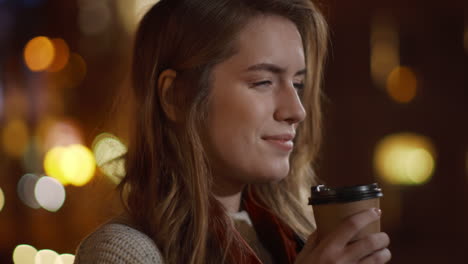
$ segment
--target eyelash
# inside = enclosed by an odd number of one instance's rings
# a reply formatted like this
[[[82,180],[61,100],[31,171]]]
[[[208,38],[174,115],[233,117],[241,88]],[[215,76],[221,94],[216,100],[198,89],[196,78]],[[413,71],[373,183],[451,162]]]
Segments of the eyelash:
[[[263,81],[254,83],[253,84],[254,87],[267,85],[271,85],[273,83],[270,81]],[[294,83],[294,86],[296,90],[301,91],[304,89],[304,83]]]

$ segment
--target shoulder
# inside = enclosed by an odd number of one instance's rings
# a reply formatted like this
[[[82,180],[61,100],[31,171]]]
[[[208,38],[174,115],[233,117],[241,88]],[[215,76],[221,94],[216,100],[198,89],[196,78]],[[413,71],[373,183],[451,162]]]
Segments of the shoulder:
[[[85,238],[80,244],[77,250],[74,264],[89,263],[107,263],[124,264],[131,263],[146,264],[152,263],[163,264],[161,253],[151,238],[140,231],[123,223],[110,222],[103,225]]]

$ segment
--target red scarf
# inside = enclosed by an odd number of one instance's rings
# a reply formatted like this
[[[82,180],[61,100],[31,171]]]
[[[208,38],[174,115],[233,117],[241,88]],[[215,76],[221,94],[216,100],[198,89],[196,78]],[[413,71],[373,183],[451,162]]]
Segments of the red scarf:
[[[266,248],[271,254],[276,263],[287,264],[293,264],[299,251],[304,247],[304,243],[290,227],[279,219],[274,213],[265,206],[262,205],[253,190],[248,190],[245,194],[243,200],[243,205],[250,217],[253,223],[253,225],[260,240]],[[257,257],[253,256],[250,260],[250,264],[261,264]]]

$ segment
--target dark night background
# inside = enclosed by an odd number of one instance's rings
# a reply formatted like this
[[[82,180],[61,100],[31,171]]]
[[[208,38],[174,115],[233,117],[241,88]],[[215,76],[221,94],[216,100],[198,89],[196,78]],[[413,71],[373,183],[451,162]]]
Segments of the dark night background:
[[[391,236],[392,263],[465,263],[468,244],[468,1],[401,0],[385,1],[353,1],[321,0],[321,5],[330,27],[330,50],[325,75],[324,94],[325,140],[320,158],[317,162],[317,173],[324,182],[334,186],[373,182],[380,182],[386,194],[382,201],[383,217],[383,228]],[[127,84],[132,34],[133,1],[119,0],[100,1],[97,8],[88,0],[0,0],[0,131],[2,135],[0,146],[0,187],[5,197],[5,204],[0,213],[0,263],[10,263],[16,245],[27,244],[39,249],[51,249],[60,253],[73,253],[80,240],[100,224],[119,210],[119,201],[113,190],[115,185],[99,171],[91,182],[83,187],[66,186],[66,201],[61,209],[54,213],[25,206],[18,197],[16,189],[21,176],[26,173],[44,173],[41,165],[44,153],[36,155],[37,159],[27,166],[27,158],[11,156],[4,146],[6,140],[3,132],[12,116],[19,117],[27,124],[30,140],[43,119],[48,116],[71,122],[79,129],[82,144],[89,147],[98,133],[107,132],[126,137],[120,120],[124,113],[113,118],[109,112],[115,92]],[[375,148],[383,137],[403,132],[417,134],[429,139],[436,152],[434,156],[435,168],[428,182],[412,185],[392,184],[381,178],[374,165]],[[395,46],[400,64],[409,68],[415,73],[417,81],[416,95],[407,103],[397,103],[375,82],[371,73],[372,35],[379,17],[388,18],[398,38]],[[27,42],[37,36],[61,38],[68,44],[70,51],[80,55],[86,66],[77,77],[72,74],[66,88],[49,87],[52,74],[31,72],[24,63],[23,51]],[[105,25],[98,29],[86,29],[86,21],[90,20],[95,25]]]

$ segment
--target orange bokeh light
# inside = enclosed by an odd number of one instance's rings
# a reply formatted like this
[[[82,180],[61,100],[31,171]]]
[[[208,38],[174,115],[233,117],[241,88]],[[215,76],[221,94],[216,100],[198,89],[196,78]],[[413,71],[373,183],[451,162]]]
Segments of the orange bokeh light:
[[[402,66],[398,66],[393,69],[389,75],[387,79],[387,91],[391,98],[396,101],[400,103],[408,103],[414,99],[416,95],[417,91],[417,86],[418,82],[415,74],[410,68]]]
[[[27,66],[31,71],[42,71],[47,69],[52,63],[54,59],[55,55],[55,50],[54,46],[52,42],[49,38],[43,36],[39,36],[32,39],[26,44],[24,51],[24,59]]]
[[[68,62],[70,56],[70,52],[69,48],[67,44],[63,39],[59,38],[55,38],[51,40],[53,45],[55,49],[55,56],[53,61],[49,67],[48,67],[47,71],[52,72],[57,72],[61,70],[65,67]]]

